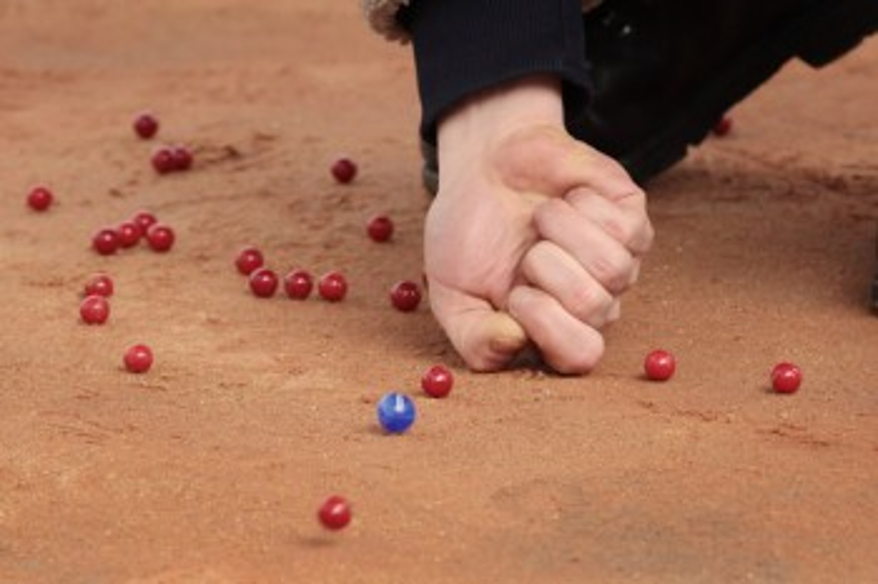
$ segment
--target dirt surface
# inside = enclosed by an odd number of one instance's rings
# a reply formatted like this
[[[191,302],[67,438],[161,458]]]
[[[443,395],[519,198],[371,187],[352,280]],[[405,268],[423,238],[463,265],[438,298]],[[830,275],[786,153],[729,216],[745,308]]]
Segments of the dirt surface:
[[[390,309],[385,291],[396,279],[420,279],[421,220],[429,201],[418,186],[417,110],[410,51],[372,37],[352,2],[211,0],[116,2],[109,0],[7,0],[0,4],[0,389],[0,581],[7,583],[203,583],[830,582],[878,582],[878,321],[866,308],[878,213],[877,43],[873,41],[822,72],[794,64],[736,111],[732,135],[710,141],[649,189],[658,239],[598,370],[586,378],[562,378],[524,368],[490,376],[467,373],[424,306],[412,315]],[[352,288],[344,303],[254,298],[231,262],[244,244],[259,245],[273,268],[343,269]],[[173,251],[158,255],[142,247],[104,258],[89,250],[91,232],[148,208],[178,231]],[[375,401],[392,388],[414,394],[420,418],[407,436],[384,436],[375,425]],[[84,279],[102,269],[117,281],[109,324],[92,328],[79,322],[78,305]],[[191,144],[197,159],[192,172],[158,177],[148,165],[152,148],[163,142]],[[326,533],[314,518],[319,503],[334,492],[352,500],[355,520],[343,533]],[[420,373],[438,361],[453,366],[458,383],[448,400],[420,396]],[[641,379],[642,357],[656,346],[676,352],[679,374],[665,385]],[[780,396],[768,392],[768,370],[781,359],[800,363],[806,379],[798,395]],[[144,376],[129,375],[120,367],[123,350],[137,341],[153,346],[157,364]],[[365,239],[364,221],[375,212],[389,212],[399,228],[392,244],[378,245]],[[348,187],[333,184],[326,167],[342,151],[359,160],[362,174]],[[148,108],[164,125],[154,142],[138,141],[129,128],[134,115]],[[37,182],[54,188],[58,204],[42,215],[25,208],[24,195]]]

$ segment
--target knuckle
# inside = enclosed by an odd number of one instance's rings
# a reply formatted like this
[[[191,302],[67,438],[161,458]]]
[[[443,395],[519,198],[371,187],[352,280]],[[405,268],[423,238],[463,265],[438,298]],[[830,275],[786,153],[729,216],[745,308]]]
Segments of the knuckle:
[[[621,163],[614,159],[609,157],[605,157],[606,169],[608,173],[612,173],[613,177],[618,180],[634,184],[631,180],[630,176]]]
[[[591,190],[585,187],[580,187],[570,192],[563,198],[575,209],[582,211],[589,208],[590,205],[597,195]]]
[[[612,176],[613,178],[628,177],[628,174],[620,163],[616,159],[593,148],[589,148],[586,152],[592,163],[594,169],[608,176]]]
[[[620,292],[626,290],[630,283],[632,271],[634,270],[634,262],[632,258],[626,254],[618,253],[614,254],[605,254],[601,255],[594,260],[591,271],[593,276],[604,286],[611,292]]]
[[[592,285],[578,288],[569,303],[568,310],[580,320],[584,322],[597,322],[607,310],[612,301],[609,295],[597,286]]]
[[[553,255],[554,244],[547,240],[541,239],[532,245],[530,249],[526,252],[525,257],[529,257],[533,260],[545,260],[547,256]]]
[[[552,226],[556,224],[558,218],[565,210],[565,204],[561,199],[555,198],[550,198],[535,207],[533,214],[534,221],[538,227],[539,230],[545,232],[551,230]]]
[[[634,183],[630,181],[627,189],[626,189],[622,198],[626,199],[626,204],[633,208],[636,208],[641,214],[646,215],[648,198],[645,191]]]
[[[627,248],[631,246],[636,239],[641,227],[636,220],[622,220],[618,218],[607,218],[604,222],[604,230],[614,239]]]
[[[654,229],[644,208],[628,210],[623,221],[616,220],[608,222],[607,230],[619,240],[625,246],[638,252],[644,252],[648,250],[651,245],[654,235]]]
[[[641,188],[636,184],[623,166],[616,160],[610,159],[605,168],[607,175],[612,178],[614,185],[614,193],[610,193],[614,199],[618,199],[642,196],[643,192]]]

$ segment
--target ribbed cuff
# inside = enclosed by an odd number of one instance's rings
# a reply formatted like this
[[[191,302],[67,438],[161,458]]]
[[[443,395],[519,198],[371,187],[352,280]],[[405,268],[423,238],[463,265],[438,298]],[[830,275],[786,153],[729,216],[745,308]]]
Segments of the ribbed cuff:
[[[589,73],[585,53],[584,31],[580,0],[414,0],[410,6],[400,11],[399,20],[412,34],[422,108],[421,136],[435,145],[437,124],[445,112],[469,95],[514,79],[537,74],[555,74],[563,81],[565,115],[568,120],[576,119],[586,105],[590,87]]]

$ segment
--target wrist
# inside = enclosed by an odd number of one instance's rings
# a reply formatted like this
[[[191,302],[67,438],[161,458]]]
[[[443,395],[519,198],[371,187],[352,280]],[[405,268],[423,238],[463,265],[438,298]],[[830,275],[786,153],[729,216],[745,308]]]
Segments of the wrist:
[[[515,80],[470,96],[441,118],[438,125],[438,150],[441,167],[444,171],[479,159],[496,147],[507,137],[523,129],[543,126],[564,127],[564,114],[560,80],[550,75],[538,75]]]

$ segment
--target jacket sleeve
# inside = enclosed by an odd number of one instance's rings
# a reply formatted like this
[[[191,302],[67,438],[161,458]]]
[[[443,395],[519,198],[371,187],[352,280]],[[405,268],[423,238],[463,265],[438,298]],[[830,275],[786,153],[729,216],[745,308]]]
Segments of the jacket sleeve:
[[[397,20],[397,14],[403,6],[409,6],[410,0],[361,0],[361,6],[364,14],[373,29],[390,40],[398,40],[404,42],[409,41],[409,34]],[[599,5],[603,0],[582,0],[582,11],[587,11]]]
[[[585,37],[581,0],[370,0],[375,6],[370,16],[376,27],[389,37],[412,40],[422,112],[420,134],[426,142],[435,144],[437,124],[447,112],[470,95],[523,77],[546,74],[555,76],[562,81],[565,112],[568,123],[580,116],[586,106],[591,87],[591,79],[585,53]],[[391,12],[381,12],[382,7]],[[396,32],[398,26],[404,33]]]

